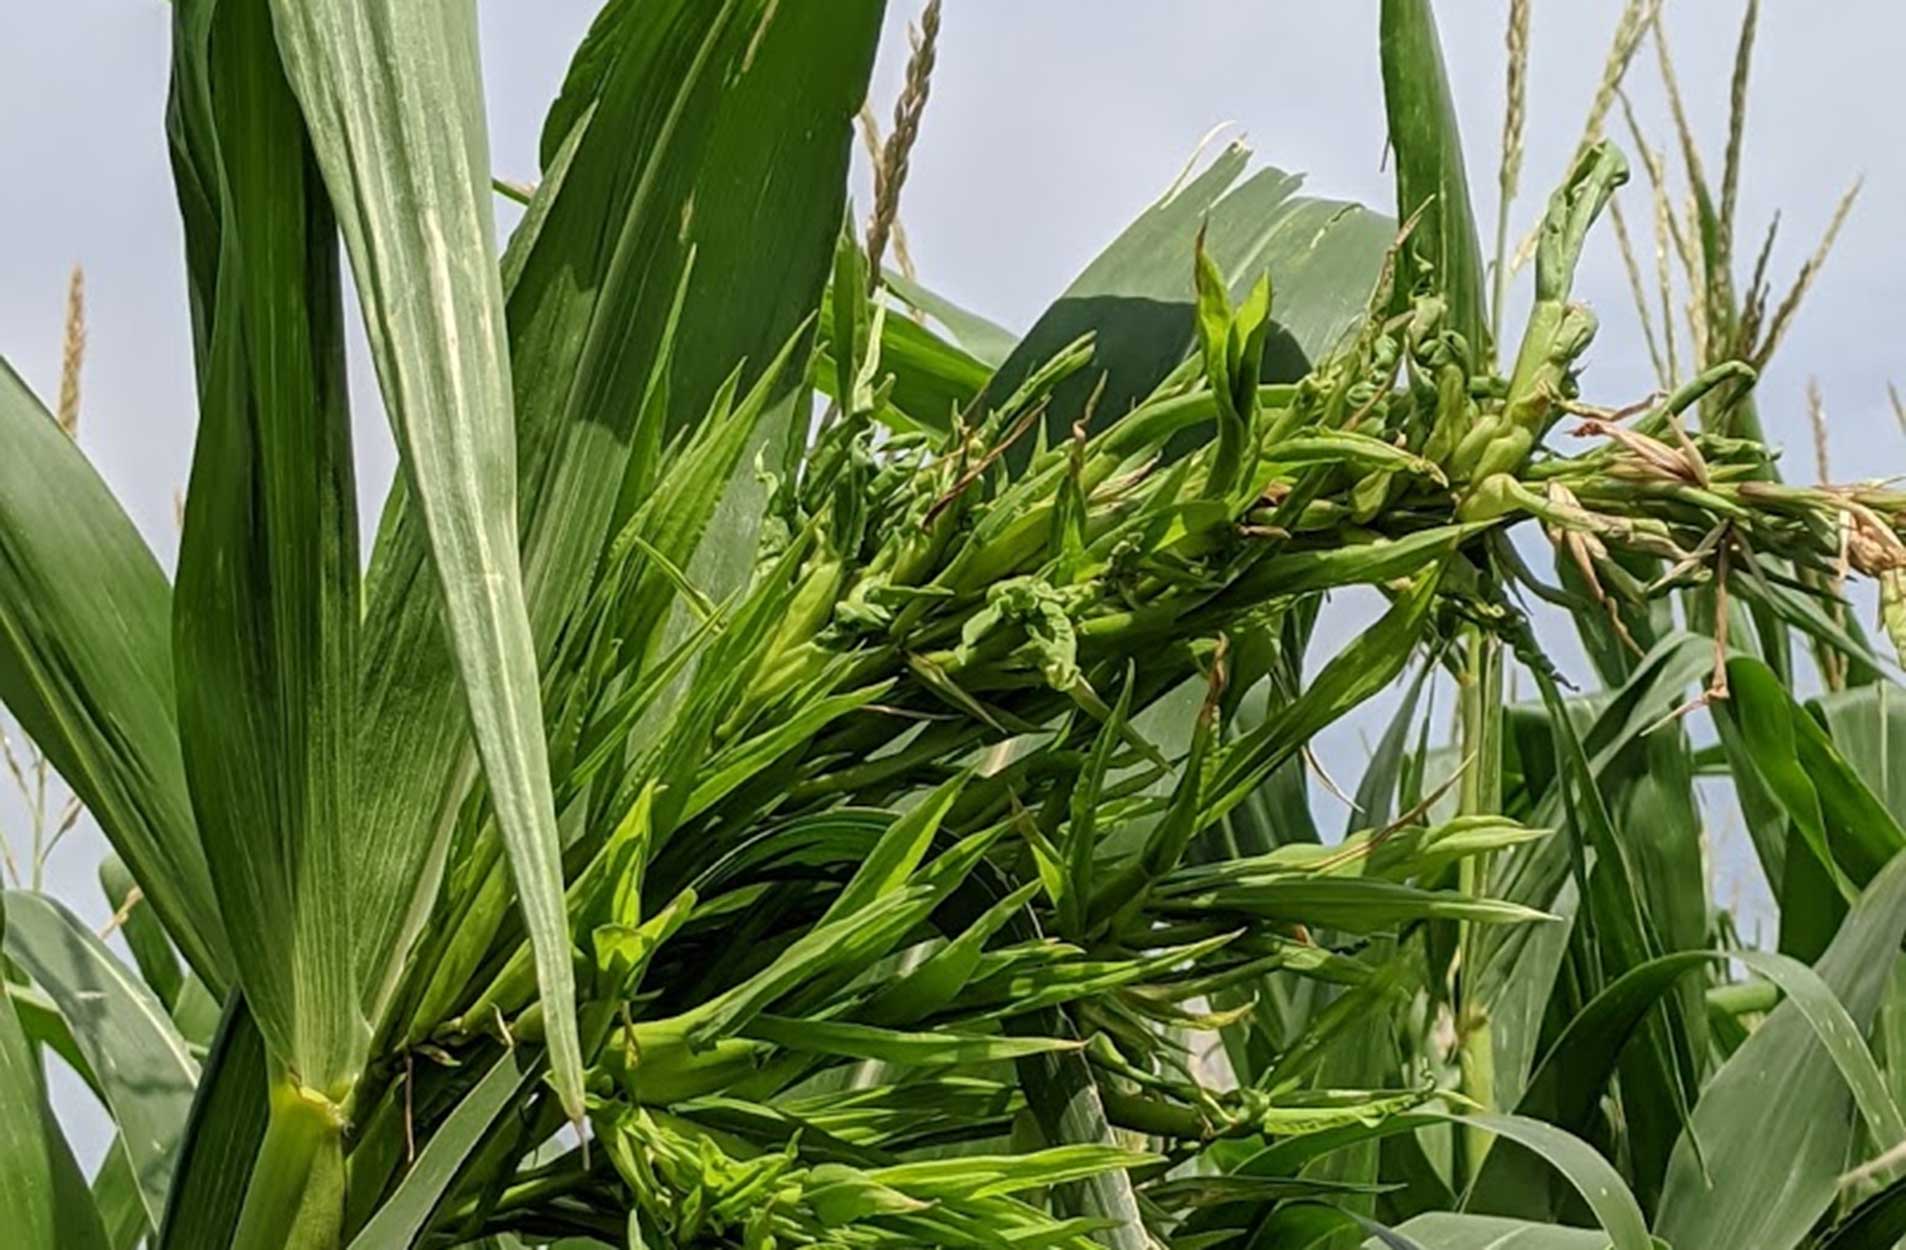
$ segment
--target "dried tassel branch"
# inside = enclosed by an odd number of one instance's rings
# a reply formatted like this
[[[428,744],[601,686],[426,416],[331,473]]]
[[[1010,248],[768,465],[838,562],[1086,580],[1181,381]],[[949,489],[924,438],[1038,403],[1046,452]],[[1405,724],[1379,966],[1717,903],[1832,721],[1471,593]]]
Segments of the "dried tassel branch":
[[[913,49],[907,67],[905,83],[895,107],[893,132],[888,138],[881,158],[875,169],[875,201],[867,232],[869,285],[878,285],[882,259],[896,230],[901,192],[909,172],[911,153],[919,135],[920,125],[930,94],[931,78],[937,59],[937,42],[940,30],[941,0],[929,0],[916,33],[912,31]]]
[[[67,295],[61,359],[61,376],[56,415],[60,427],[71,437],[77,437],[81,392],[80,386],[86,343],[85,304],[85,284],[83,267],[75,265],[70,274]]]

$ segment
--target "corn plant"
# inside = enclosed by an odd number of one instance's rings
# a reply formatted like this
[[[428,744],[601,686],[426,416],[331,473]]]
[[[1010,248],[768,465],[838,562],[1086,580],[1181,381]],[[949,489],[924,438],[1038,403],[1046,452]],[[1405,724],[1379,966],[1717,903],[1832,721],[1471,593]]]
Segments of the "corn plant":
[[[884,4],[609,0],[548,112],[534,187],[491,182],[471,5],[370,0],[177,0],[168,124],[189,275],[200,415],[178,567],[169,581],[61,423],[10,370],[0,376],[0,698],[114,847],[100,874],[132,963],[39,891],[4,895],[7,998],[0,1006],[0,1188],[26,1247],[1314,1247],[1884,1245],[1897,1236],[1906,866],[1888,743],[1891,679],[1841,597],[1850,576],[1879,579],[1890,633],[1906,635],[1906,491],[1783,484],[1753,416],[1759,296],[1730,305],[1726,245],[1704,243],[1702,349],[1639,406],[1582,398],[1596,316],[1570,296],[1585,244],[1630,172],[1597,118],[1532,236],[1534,304],[1517,333],[1503,331],[1506,208],[1493,273],[1483,261],[1429,4],[1385,0],[1380,51],[1397,177],[1396,216],[1312,198],[1233,148],[1150,210],[1021,338],[883,267],[929,92],[940,6],[927,7],[864,235],[844,188]],[[1708,910],[1693,778],[1729,774],[1783,908],[1779,951],[1745,949]],[[341,273],[353,281],[402,468],[364,553],[355,505]],[[1310,741],[1376,696],[1401,692],[1338,838],[1321,838],[1307,797]],[[47,1107],[40,1066],[50,1052],[82,1075],[119,1133],[89,1182]],[[1535,598],[1572,612],[1606,690],[1572,693],[1531,623]],[[1315,665],[1322,600],[1359,586],[1384,607]],[[1797,632],[1837,680],[1813,711],[1790,695]],[[1656,11],[1624,18],[1601,116]],[[1731,233],[1738,139],[1705,237]],[[525,207],[500,256],[491,218],[498,193]],[[1429,702],[1456,689],[1456,734],[1433,740]],[[1721,742],[1697,752],[1684,725],[1711,709]],[[1554,547],[1554,579],[1531,567],[1521,530]]]

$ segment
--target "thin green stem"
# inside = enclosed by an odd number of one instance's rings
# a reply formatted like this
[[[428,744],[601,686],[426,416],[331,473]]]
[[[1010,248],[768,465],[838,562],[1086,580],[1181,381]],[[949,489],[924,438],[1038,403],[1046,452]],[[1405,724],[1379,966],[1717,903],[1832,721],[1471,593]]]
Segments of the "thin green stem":
[[[45,862],[50,849],[46,837],[46,799],[47,765],[45,756],[35,744],[33,766],[34,788],[30,796],[33,845],[31,876],[31,888],[37,892],[43,890]]]
[[[1499,638],[1473,625],[1465,641],[1465,665],[1459,703],[1462,757],[1465,763],[1460,789],[1459,809],[1462,816],[1493,814],[1501,810],[1501,742],[1504,688],[1503,650]],[[1486,1111],[1495,1108],[1493,1036],[1487,1009],[1478,992],[1481,960],[1479,925],[1459,923],[1459,965],[1454,998],[1462,1093]],[[1461,893],[1473,898],[1488,894],[1490,857],[1481,855],[1464,859],[1458,872]],[[1472,1177],[1479,1171],[1490,1144],[1490,1133],[1466,1130],[1462,1138],[1464,1174]]]

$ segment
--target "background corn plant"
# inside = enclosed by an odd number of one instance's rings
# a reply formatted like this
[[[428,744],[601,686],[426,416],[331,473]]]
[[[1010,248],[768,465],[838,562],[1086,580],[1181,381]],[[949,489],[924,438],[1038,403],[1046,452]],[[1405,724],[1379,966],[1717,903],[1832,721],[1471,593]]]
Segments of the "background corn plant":
[[[1752,388],[1819,259],[1781,300],[1734,237],[1751,4],[1719,182],[1679,129],[1691,214],[1638,131],[1657,227],[1657,293],[1634,265],[1662,391],[1631,410],[1579,397],[1595,322],[1570,283],[1630,164],[1603,135],[1656,9],[1629,5],[1579,151],[1521,251],[1504,215],[1484,256],[1429,4],[1385,0],[1380,55],[1397,179],[1396,216],[1311,198],[1234,147],[1162,198],[1021,338],[948,304],[905,275],[896,210],[929,93],[940,6],[928,6],[863,228],[842,189],[884,5],[611,0],[547,115],[537,185],[492,187],[468,4],[180,0],[168,121],[190,279],[201,414],[177,574],[169,583],[72,441],[68,397],[50,414],[11,371],[0,377],[0,698],[114,845],[102,872],[132,963],[38,891],[4,895],[7,1001],[0,1006],[0,1183],[26,1246],[1339,1246],[1892,1246],[1906,1217],[1897,1163],[1906,888],[1891,673],[1841,598],[1848,577],[1873,576],[1897,636],[1906,494],[1784,484],[1760,439]],[[1729,779],[1782,912],[1777,950],[1746,950],[1706,895],[1697,778]],[[345,273],[356,288],[403,471],[367,541],[356,513],[342,345]],[[1386,688],[1404,693],[1355,790],[1345,835],[1323,837],[1306,797],[1307,742]],[[46,1054],[80,1072],[120,1132],[96,1178],[83,1177],[44,1099]],[[1604,688],[1567,690],[1529,623],[1536,600],[1568,610]],[[1373,587],[1385,607],[1354,638],[1314,639],[1324,595]],[[1513,6],[1504,199],[1516,184],[1529,11]],[[500,257],[490,217],[495,193],[528,202]],[[1535,294],[1524,325],[1506,324],[1503,290],[1522,269]],[[1803,707],[1790,691],[1810,664],[1827,691]],[[1675,289],[1693,310],[1677,351]]]

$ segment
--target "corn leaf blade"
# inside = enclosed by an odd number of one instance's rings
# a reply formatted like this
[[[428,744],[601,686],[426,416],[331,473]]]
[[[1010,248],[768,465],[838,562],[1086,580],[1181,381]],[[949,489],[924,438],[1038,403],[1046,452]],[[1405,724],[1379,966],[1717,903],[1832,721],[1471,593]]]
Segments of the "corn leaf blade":
[[[1233,143],[1196,176],[1171,188],[1095,258],[1004,359],[986,390],[990,403],[1001,404],[1057,352],[1086,334],[1094,335],[1092,364],[1055,388],[1044,426],[1054,444],[1066,438],[1104,373],[1101,414],[1124,414],[1184,361],[1194,344],[1192,272],[1193,246],[1202,228],[1213,259],[1244,291],[1268,270],[1278,297],[1263,370],[1268,380],[1293,380],[1334,347],[1362,311],[1376,280],[1394,228],[1388,220],[1357,205],[1297,195],[1303,177],[1267,167],[1246,178],[1249,150]],[[1021,464],[1030,453],[1030,439],[1008,455]]]
[[[0,995],[0,1210],[6,1211],[11,1242],[24,1250],[107,1250],[107,1242],[87,1184],[46,1098],[41,1067],[10,999]],[[9,929],[11,918],[0,901],[0,935]]]
[[[246,994],[273,1054],[304,1086],[344,1100],[367,1058],[370,1031],[358,999],[353,965],[358,942],[386,939],[357,929],[354,906],[381,883],[353,871],[352,761],[356,721],[357,531],[335,223],[278,58],[264,0],[187,0],[175,11],[173,159],[185,215],[196,321],[200,414],[173,607],[181,734],[194,805]]]
[[[1407,307],[1411,292],[1422,281],[1447,297],[1451,324],[1479,352],[1488,338],[1481,245],[1471,205],[1455,108],[1430,0],[1384,0],[1381,10],[1381,50],[1389,139],[1395,153],[1398,220],[1418,222],[1406,251],[1409,266],[1398,276],[1398,307]]]
[[[518,529],[530,630],[545,665],[589,584],[589,571],[644,491],[661,478],[664,437],[703,416],[722,380],[746,357],[743,378],[760,374],[814,308],[844,205],[851,118],[864,92],[882,5],[779,7],[761,0],[654,4],[618,0],[602,9],[545,124],[545,175],[504,260],[517,458]],[[360,768],[368,827],[429,825],[432,844],[442,846],[467,782],[468,743],[444,728],[460,716],[454,668],[427,593],[429,550],[414,488],[400,481],[383,523],[370,574],[363,679],[369,718]],[[775,289],[748,300],[714,300],[714,275],[744,270],[765,254],[777,257]],[[792,379],[775,379],[763,423],[737,454],[739,478],[751,474],[747,449],[765,445],[791,409]],[[726,509],[719,542],[752,551],[753,518],[739,505]],[[678,337],[697,346],[693,378],[668,366],[670,341]],[[427,875],[412,898],[411,924],[420,924],[436,889]],[[689,307],[676,306],[692,261],[699,291]],[[694,576],[687,552],[668,552]]]
[[[1608,1237],[1600,1231],[1524,1222],[1490,1216],[1448,1212],[1434,1212],[1420,1215],[1398,1225],[1394,1232],[1422,1250],[1606,1250]],[[1372,1249],[1385,1244],[1373,1238],[1363,1244]]]
[[[1655,1230],[1678,1250],[1701,1250],[1750,1243],[1771,1250],[1788,1250],[1799,1243],[1834,1200],[1855,1134],[1853,1094],[1798,1003],[1789,1002],[1753,1032],[1703,1090],[1688,1132],[1699,1135],[1707,1167],[1702,1167],[1685,1135],[1673,1152]],[[1906,925],[1906,856],[1896,857],[1867,887],[1815,969],[1861,1031],[1870,1026]]]
[[[298,4],[273,3],[277,42],[345,239],[385,400],[397,436],[406,480],[417,496],[461,688],[537,961],[557,1090],[572,1119],[582,1115],[582,1078],[556,822],[542,729],[537,672],[518,555],[513,407],[503,301],[494,250],[487,134],[478,75],[474,5],[452,1],[417,5],[364,0]]]
[[[171,589],[151,552],[86,458],[8,365],[0,361],[0,434],[9,450],[0,460],[0,698],[84,803],[138,881],[187,961],[215,991],[231,984],[231,959],[187,791],[176,722],[170,633]]]
[[[159,1002],[83,923],[52,898],[16,890],[6,895],[5,954],[55,1000],[92,1072],[120,1133],[146,1219],[155,1227],[162,1217],[200,1069]]]
[[[230,996],[208,1054],[190,1111],[164,1214],[153,1250],[191,1250],[232,1244],[252,1168],[264,1140],[268,1110],[266,1098],[267,1059],[263,1040],[241,993]]]

